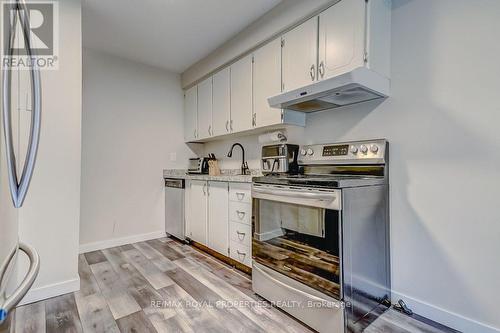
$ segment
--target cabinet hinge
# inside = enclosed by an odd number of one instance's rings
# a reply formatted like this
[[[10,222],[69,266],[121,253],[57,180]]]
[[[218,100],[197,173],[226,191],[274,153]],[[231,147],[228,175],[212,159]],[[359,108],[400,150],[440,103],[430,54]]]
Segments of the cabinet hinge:
[[[363,59],[366,64],[368,61],[368,52],[365,51],[364,54]]]

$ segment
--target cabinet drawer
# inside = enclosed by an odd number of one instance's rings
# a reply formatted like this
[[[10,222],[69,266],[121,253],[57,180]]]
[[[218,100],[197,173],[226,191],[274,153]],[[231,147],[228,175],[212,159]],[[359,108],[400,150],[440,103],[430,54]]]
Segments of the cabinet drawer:
[[[252,229],[251,225],[231,221],[229,226],[230,240],[243,245],[247,247],[251,247]]]
[[[251,265],[252,257],[251,259],[252,255],[251,247],[246,246],[233,241],[231,241],[230,244],[230,257],[235,260],[245,265],[250,267]]]
[[[229,217],[231,221],[243,223],[250,225],[251,225],[251,216],[252,212],[250,204],[244,203],[230,202],[229,205]]]
[[[234,184],[230,183],[229,186],[229,199],[230,201],[246,203],[251,204],[251,185],[249,184],[242,184],[236,183]]]

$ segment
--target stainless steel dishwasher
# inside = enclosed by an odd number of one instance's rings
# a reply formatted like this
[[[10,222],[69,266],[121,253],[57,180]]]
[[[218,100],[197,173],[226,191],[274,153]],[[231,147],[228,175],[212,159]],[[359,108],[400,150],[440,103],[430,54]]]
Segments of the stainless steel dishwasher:
[[[185,224],[184,201],[185,180],[183,179],[165,178],[165,222],[166,232],[168,235],[173,236],[181,240],[185,240]]]

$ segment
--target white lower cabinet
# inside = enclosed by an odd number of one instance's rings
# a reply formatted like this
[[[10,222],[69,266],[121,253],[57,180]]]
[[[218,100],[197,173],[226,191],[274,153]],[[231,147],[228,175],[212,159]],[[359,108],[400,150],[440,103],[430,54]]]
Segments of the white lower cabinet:
[[[188,237],[193,240],[206,246],[208,245],[207,236],[207,224],[208,220],[207,215],[208,202],[207,189],[207,182],[198,180],[190,180],[186,188],[188,201],[188,206],[186,207],[187,217],[187,223]]]
[[[229,248],[228,231],[229,227],[228,222],[228,183],[224,182],[208,182],[208,247],[224,255],[228,255]]]
[[[219,253],[229,257],[247,266],[251,267],[252,222],[251,185],[246,183],[232,183],[215,181],[187,180],[186,185],[185,202],[186,236],[192,240],[202,244]]]

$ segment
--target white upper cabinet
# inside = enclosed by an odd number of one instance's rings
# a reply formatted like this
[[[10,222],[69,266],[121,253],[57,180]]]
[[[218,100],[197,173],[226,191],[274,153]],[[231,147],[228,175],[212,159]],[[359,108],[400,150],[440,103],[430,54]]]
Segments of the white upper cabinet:
[[[195,86],[185,91],[184,116],[184,131],[185,141],[192,141],[196,140],[197,136],[197,109],[198,105],[197,100],[197,86]]]
[[[319,80],[324,79],[342,74],[364,65],[365,39],[365,20],[366,4],[365,0],[350,0],[346,1],[341,1],[323,12],[319,16],[319,46],[318,44],[319,55],[318,70]]]
[[[230,133],[230,116],[231,112],[230,93],[230,67],[225,68],[213,75],[213,91],[212,124],[212,135],[217,136]]]
[[[212,76],[198,84],[198,125],[197,127],[198,139],[204,139],[212,136]]]
[[[252,103],[252,55],[248,55],[231,65],[230,70],[231,80],[231,117],[230,128],[232,132],[238,132],[251,129],[252,127],[252,116],[253,112]]]
[[[315,81],[317,77],[317,52],[318,30],[318,17],[314,17],[288,32],[283,35],[282,61],[283,69],[282,78],[283,76],[283,91],[290,91],[309,84]]]
[[[254,52],[253,75],[253,108],[254,116],[253,123],[254,127],[262,127],[277,124],[281,122],[281,110],[269,107],[268,97],[274,96],[281,93],[281,40],[277,38]]]
[[[208,182],[208,246],[212,249],[224,255],[228,256],[229,240],[229,219],[228,215],[229,207],[229,203],[228,182]]]

